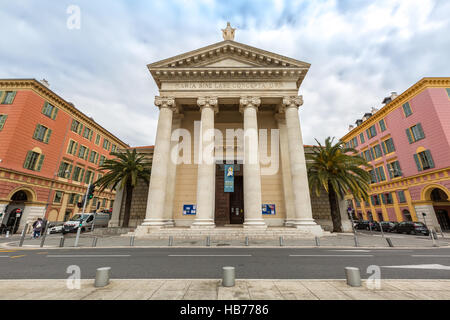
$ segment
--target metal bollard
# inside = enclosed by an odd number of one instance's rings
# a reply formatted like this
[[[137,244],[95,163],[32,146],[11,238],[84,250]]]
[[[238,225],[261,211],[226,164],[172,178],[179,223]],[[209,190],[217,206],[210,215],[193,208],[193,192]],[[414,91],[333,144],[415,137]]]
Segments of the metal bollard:
[[[355,233],[354,237],[355,247],[359,247],[359,244],[358,239]]]
[[[434,247],[439,247],[438,243],[437,243],[435,238],[436,234],[434,230],[433,230],[431,231],[430,232],[430,233],[433,245],[432,243],[433,248]]]
[[[61,235],[59,247],[64,247],[65,236],[63,235],[62,237]]]
[[[173,236],[169,236],[169,241],[168,246],[172,246],[173,244]]]
[[[97,237],[95,237],[93,238],[92,247],[96,247],[97,243]]]
[[[284,240],[282,236],[279,237],[279,242],[280,246],[284,246]]]
[[[206,246],[210,246],[210,236],[207,236],[206,241]]]
[[[130,237],[130,246],[134,246],[135,235],[134,237],[134,235]]]
[[[354,287],[360,287],[361,285],[361,281],[360,272],[359,268],[351,267],[345,267],[346,278],[347,280],[347,285]]]
[[[249,238],[247,235],[245,238],[245,246],[249,246]]]
[[[47,230],[49,230],[48,225],[49,227],[49,223],[47,222],[44,229],[42,231],[42,236],[40,245],[41,249],[44,245],[47,233]]]
[[[96,276],[94,286],[97,287],[103,287],[109,284],[110,273],[111,267],[104,267],[96,269]]]
[[[386,240],[389,246],[390,247],[394,247],[394,246],[390,238],[388,237],[386,237]]]
[[[26,233],[28,229],[28,224],[26,224],[22,233],[21,238],[19,243],[19,247],[22,247],[26,234]]]
[[[227,267],[223,267],[223,275],[222,286],[227,287],[233,287],[235,284],[235,268],[230,266],[225,266]]]
[[[5,237],[8,238],[10,237],[10,231],[8,231],[10,230],[6,231]]]
[[[316,246],[319,247],[320,245],[320,238],[319,237],[315,237]]]

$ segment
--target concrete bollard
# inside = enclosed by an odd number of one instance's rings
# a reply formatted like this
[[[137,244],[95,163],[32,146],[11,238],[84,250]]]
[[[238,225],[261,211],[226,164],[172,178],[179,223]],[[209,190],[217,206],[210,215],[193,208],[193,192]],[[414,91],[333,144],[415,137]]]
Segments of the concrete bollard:
[[[227,267],[223,267],[223,275],[222,286],[227,287],[233,287],[235,284],[235,268],[230,266],[225,266]]]
[[[172,246],[173,244],[173,236],[169,236],[169,241],[168,246]]]
[[[109,284],[110,274],[111,267],[104,267],[100,268],[97,268],[96,271],[96,276],[94,286],[97,287],[103,287]]]
[[[206,246],[210,246],[211,245],[210,242],[210,236],[207,236],[206,239]]]
[[[10,231],[8,231],[10,230],[6,231],[5,237],[8,238],[10,237]]]
[[[361,285],[361,281],[360,272],[359,268],[351,267],[345,267],[345,271],[347,280],[347,285],[354,287],[360,287]]]
[[[389,246],[390,247],[394,247],[394,246],[390,238],[388,237],[386,237],[386,240]]]
[[[355,233],[354,238],[355,247],[359,247],[359,244],[358,239],[356,235]]]
[[[28,224],[26,224],[23,230],[19,244],[19,247],[22,247],[24,241],[28,228]]]
[[[64,247],[65,238],[64,234],[62,237],[61,235],[59,247]]]
[[[280,246],[284,246],[284,240],[282,236],[279,237],[279,242]]]
[[[134,237],[134,235],[130,237],[130,246],[134,246],[135,235]]]
[[[247,235],[245,238],[245,246],[249,246],[249,238]]]
[[[316,246],[319,247],[320,245],[320,238],[316,236],[315,238]]]
[[[96,247],[97,243],[97,237],[95,237],[93,238],[92,247]]]

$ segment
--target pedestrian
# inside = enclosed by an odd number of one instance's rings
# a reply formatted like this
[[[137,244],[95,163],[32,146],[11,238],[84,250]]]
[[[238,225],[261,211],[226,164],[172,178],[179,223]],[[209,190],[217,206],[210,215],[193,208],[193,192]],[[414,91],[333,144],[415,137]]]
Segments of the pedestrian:
[[[42,219],[40,218],[38,218],[33,224],[33,237],[31,238],[35,239],[40,237],[40,235],[43,225]]]

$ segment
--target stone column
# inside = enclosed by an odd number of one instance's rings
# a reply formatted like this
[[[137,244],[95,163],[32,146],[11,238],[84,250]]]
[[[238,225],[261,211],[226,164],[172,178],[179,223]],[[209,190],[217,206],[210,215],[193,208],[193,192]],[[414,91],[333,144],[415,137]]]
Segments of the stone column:
[[[216,167],[214,156],[214,115],[218,110],[218,101],[216,97],[202,97],[197,99],[197,103],[201,111],[201,131],[199,145],[200,154],[198,168],[197,191],[197,202],[196,217],[191,227],[194,228],[215,228],[214,217],[215,210],[214,206],[215,192],[215,165]]]
[[[111,227],[120,227],[120,213],[122,206],[123,199],[124,193],[125,193],[123,188],[118,187],[116,190],[116,193],[114,201],[112,214],[108,226]]]
[[[165,203],[164,218],[166,227],[174,227],[173,210],[173,206],[175,190],[176,181],[176,177],[177,163],[176,165],[177,158],[173,159],[171,158],[168,164],[167,186]],[[175,114],[173,118],[172,129],[174,131],[180,128],[183,115],[179,114]],[[170,154],[172,158],[172,152],[173,148],[177,145],[178,141],[171,141],[171,147]]]
[[[176,110],[175,99],[171,97],[157,97],[155,99],[155,105],[159,107],[160,111],[158,122],[152,166],[152,170],[146,211],[146,216],[142,226],[147,226],[159,228],[165,225],[164,215],[167,184],[168,165],[170,160],[170,143],[173,112]]]
[[[293,192],[291,175],[289,153],[289,149],[286,124],[286,120],[284,114],[276,114],[275,117],[278,123],[278,128],[280,131],[280,152],[282,175],[283,187],[286,212],[285,226],[292,226],[295,218],[295,211],[294,196]]]
[[[258,108],[261,102],[260,98],[254,97],[244,97],[240,99],[240,112],[243,112],[244,116],[244,170],[243,174],[244,192],[244,228],[268,228],[262,216],[261,177],[260,173],[259,150],[258,135],[257,114]]]
[[[293,188],[295,208],[295,218],[293,222],[294,226],[304,231],[312,233],[316,235],[321,235],[323,231],[320,226],[316,224],[313,218],[311,204],[308,181],[305,156],[298,112],[298,108],[303,104],[303,100],[301,96],[296,96],[292,97],[284,97],[282,104],[282,109],[285,113],[288,138],[291,175]]]

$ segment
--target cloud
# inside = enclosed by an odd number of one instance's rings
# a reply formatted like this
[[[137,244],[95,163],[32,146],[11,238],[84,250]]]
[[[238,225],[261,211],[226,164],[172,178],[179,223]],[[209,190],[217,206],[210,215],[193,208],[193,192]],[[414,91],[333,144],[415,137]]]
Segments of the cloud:
[[[148,145],[154,143],[158,113],[153,104],[157,89],[145,65],[150,63],[223,40],[220,31],[229,20],[237,28],[236,41],[311,63],[311,68],[300,90],[305,102],[300,113],[305,144],[315,144],[314,137],[323,140],[327,136],[343,136],[348,126],[373,107],[379,107],[382,99],[392,91],[400,93],[425,76],[449,76],[448,53],[450,49],[449,25],[450,3],[444,0],[407,0],[351,1],[347,0],[297,1],[268,0],[248,1],[179,0],[173,1],[111,1],[65,0],[56,2],[49,0],[19,0],[3,3],[0,13],[0,30],[6,30],[0,45],[0,78],[45,78],[50,81],[52,89],[130,145]],[[70,30],[65,26],[68,16],[66,12],[68,5],[78,5],[81,10],[81,30]]]

